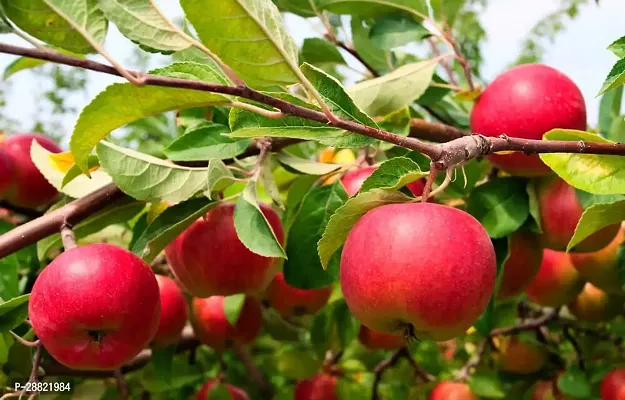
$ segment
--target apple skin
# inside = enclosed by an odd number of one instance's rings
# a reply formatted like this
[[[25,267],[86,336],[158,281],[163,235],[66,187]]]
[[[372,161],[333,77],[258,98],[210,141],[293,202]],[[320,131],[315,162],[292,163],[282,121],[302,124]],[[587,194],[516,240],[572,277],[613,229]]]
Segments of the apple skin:
[[[574,234],[575,230],[584,210],[578,199],[574,188],[559,177],[542,178],[536,182],[536,191],[543,233],[539,237],[544,247],[555,250],[564,251]],[[594,233],[573,248],[573,252],[592,252],[600,250],[609,245],[620,229],[620,224],[611,224]]]
[[[239,239],[235,230],[233,216],[235,205],[231,203],[222,203],[209,210],[205,217],[195,222],[165,248],[165,252],[171,270],[185,290],[195,297],[207,297],[216,295],[225,296],[236,294],[256,294],[265,290],[275,275],[277,266],[277,259],[256,254],[247,249]],[[284,244],[284,230],[278,214],[269,206],[261,203],[260,207],[280,243]]]
[[[343,248],[340,270],[340,281],[343,294],[348,306],[357,319],[370,329],[385,333],[404,335],[408,333],[420,338],[444,341],[464,334],[485,309],[493,293],[496,275],[495,253],[492,243],[485,230],[474,217],[464,211],[443,205],[421,202],[384,205],[367,212],[355,225],[350,232]]]
[[[294,395],[294,400],[339,400],[336,390],[336,378],[326,374],[318,374],[306,380],[300,381],[296,384]]]
[[[13,163],[11,159],[1,147],[0,150],[0,199],[8,191],[13,182],[14,176],[14,168]]]
[[[619,248],[625,241],[625,231],[621,228],[613,241],[609,245],[598,251],[590,253],[571,253],[571,258],[574,266],[583,278],[597,287],[611,294],[622,294],[624,293],[620,283],[620,279],[617,267],[617,257]]]
[[[358,335],[358,339],[363,346],[371,350],[391,350],[398,349],[406,345],[406,342],[403,337],[399,335],[395,335],[374,331],[361,324]]]
[[[53,153],[59,153],[63,150],[53,140],[43,135],[36,133],[24,133],[6,136],[0,146],[10,158],[13,163],[15,177],[14,175],[13,183],[5,195],[6,200],[13,205],[29,208],[36,208],[48,204],[57,196],[58,192],[43,176],[33,162],[30,156],[30,151],[33,140],[47,150]]]
[[[620,400],[625,399],[625,368],[613,370],[604,377],[602,382],[600,391],[601,395],[601,400]]]
[[[586,106],[581,91],[571,79],[554,68],[540,64],[526,64],[512,68],[501,74],[487,86],[474,105],[470,118],[470,127],[472,132],[491,137],[498,137],[503,134],[517,138],[541,140],[545,133],[556,128],[565,129],[586,130],[587,124]],[[520,152],[505,154],[495,154],[487,157],[497,167],[513,175],[530,177],[549,175],[552,171],[540,159],[538,155],[526,155]]]
[[[333,289],[332,285],[326,287],[315,289],[302,289],[291,286],[285,281],[284,273],[278,272],[269,286],[267,290],[267,298],[271,306],[284,318],[309,314],[314,314],[320,311],[327,303],[332,293]]]
[[[572,400],[572,398],[563,394],[557,387],[557,379],[549,381],[547,380],[540,380],[535,383],[534,388],[532,394],[531,400]]]
[[[197,393],[194,400],[205,400],[209,399],[208,394],[209,396],[210,391],[218,382],[215,378],[206,382]],[[249,400],[247,393],[243,390],[235,386],[229,384],[225,384],[226,388],[233,400]]]
[[[377,169],[377,166],[370,166],[366,167],[349,171],[341,177],[341,182],[347,193],[349,197],[353,197],[357,194],[365,180]]]
[[[159,288],[153,272],[143,260],[125,249],[109,244],[92,244],[73,248],[61,254],[40,273],[32,289],[29,304],[29,317],[36,335],[49,353],[59,362],[72,369],[89,370],[110,370],[117,369],[137,355],[153,338],[158,328],[160,313]]]
[[[522,229],[513,233],[510,238],[510,256],[505,262],[497,299],[506,299],[514,297],[522,293],[529,286],[536,276],[540,268],[543,255],[543,251],[537,237],[527,230]]]
[[[188,307],[184,296],[181,290],[175,281],[168,277],[161,275],[156,275],[156,279],[159,287],[161,308],[160,318],[158,328],[152,342],[157,347],[164,347],[178,342],[182,331],[188,319]]]
[[[567,306],[570,312],[579,320],[590,322],[600,322],[609,321],[625,311],[625,296],[621,295],[608,294],[590,283],[586,283],[582,292],[571,302]]]
[[[253,297],[246,297],[245,301],[238,320],[236,326],[233,327],[227,319],[224,310],[224,296],[212,296],[207,298],[194,298],[192,302],[192,316],[191,320],[194,331],[200,341],[218,351],[222,351],[231,348],[236,345],[243,346],[253,342],[260,333],[262,326],[262,313],[259,301]]]
[[[540,370],[546,363],[549,355],[541,348],[533,344],[523,341],[516,337],[499,337],[495,339],[498,350],[496,356],[500,369],[511,373],[522,374],[531,374]]]
[[[472,392],[470,388],[467,384],[458,382],[443,381],[436,386],[431,393],[428,400],[479,400]]]
[[[548,249],[543,249],[543,260],[537,276],[526,290],[529,299],[536,304],[547,307],[557,307],[562,306],[574,300],[584,288],[585,282],[573,266],[571,261],[570,254]]]

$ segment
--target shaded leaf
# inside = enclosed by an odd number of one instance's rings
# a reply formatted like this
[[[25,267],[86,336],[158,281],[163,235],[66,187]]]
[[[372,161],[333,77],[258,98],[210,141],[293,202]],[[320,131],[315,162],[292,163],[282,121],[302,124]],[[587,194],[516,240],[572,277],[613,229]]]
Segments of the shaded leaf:
[[[212,194],[220,192],[224,190],[234,182],[235,177],[222,161],[214,159],[209,161],[207,184],[207,188],[204,194],[210,199],[212,199]]]
[[[26,294],[2,303],[0,303],[0,332],[5,332],[13,329],[23,323],[28,314],[28,301],[31,294]]]
[[[362,193],[378,188],[396,190],[403,187],[407,184],[420,179],[428,175],[428,171],[422,171],[419,165],[410,159],[405,157],[396,157],[385,161],[364,181],[359,192]]]
[[[238,320],[244,304],[246,298],[245,294],[237,294],[233,295],[224,297],[224,302],[223,306],[225,315],[227,320],[232,326],[236,326]]]
[[[625,58],[624,58],[616,62],[616,63],[611,70],[605,80],[598,94],[601,94],[607,91],[615,88],[624,84],[625,82]]]
[[[372,42],[375,46],[381,49],[388,50],[405,45],[412,42],[419,41],[432,35],[432,34],[413,18],[402,14],[391,14],[387,15],[383,15],[375,19],[370,31],[369,35]]]
[[[327,10],[337,14],[347,14],[367,17],[385,14],[400,11],[405,11],[417,16],[423,16],[428,14],[428,8],[425,0],[317,0],[319,9]]]
[[[290,169],[301,173],[313,175],[324,175],[337,170],[344,164],[322,163],[308,159],[297,157],[287,152],[283,151],[277,154],[276,159],[282,164]]]
[[[576,227],[575,232],[567,247],[567,251],[572,249],[593,233],[611,224],[619,223],[625,219],[625,199],[612,203],[597,204],[590,207],[584,211]]]
[[[227,126],[215,124],[200,126],[187,131],[184,135],[178,138],[163,150],[168,159],[175,161],[199,161],[215,159],[229,159],[237,156],[243,153],[253,141],[251,140],[235,140],[223,135],[231,132]]]
[[[319,38],[306,38],[303,43],[300,53],[301,57],[301,61],[316,65],[329,64],[346,64],[345,60],[335,45],[326,40]]]

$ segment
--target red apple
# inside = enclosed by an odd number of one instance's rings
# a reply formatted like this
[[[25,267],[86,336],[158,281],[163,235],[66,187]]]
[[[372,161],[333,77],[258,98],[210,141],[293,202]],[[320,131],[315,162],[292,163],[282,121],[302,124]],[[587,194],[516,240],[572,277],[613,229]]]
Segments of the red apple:
[[[361,324],[358,336],[360,343],[367,348],[371,350],[389,350],[398,349],[402,347],[406,344],[405,339],[399,335],[395,335],[374,331],[369,329],[365,326]]]
[[[601,400],[621,400],[625,399],[625,368],[621,368],[612,371],[605,376],[601,384]]]
[[[209,394],[213,387],[218,384],[218,379],[211,379],[202,386],[195,396],[195,400],[206,400],[210,399]],[[228,384],[224,384],[231,397],[231,400],[249,400],[247,393],[243,390],[235,386]]]
[[[472,392],[470,388],[467,384],[458,382],[443,381],[436,386],[431,393],[428,400],[477,400],[477,398]]]
[[[377,166],[371,166],[349,171],[341,177],[341,181],[349,197],[351,197],[357,194],[365,180],[377,169]]]
[[[108,244],[90,244],[65,251],[43,270],[33,286],[29,303],[29,317],[36,334],[49,353],[59,362],[73,369],[88,370],[110,370],[117,369],[137,355],[153,338],[158,328],[160,312],[159,289],[154,274],[146,263],[134,254],[122,248]]]
[[[194,298],[192,304],[192,323],[194,331],[200,341],[216,350],[221,351],[236,345],[243,346],[253,342],[260,333],[262,326],[262,313],[259,302],[256,298],[250,297],[246,298],[236,325],[233,327],[227,319],[224,309],[224,296],[212,296],[207,298]]]
[[[283,273],[278,272],[269,286],[267,290],[267,298],[270,304],[282,317],[286,318],[294,316],[299,316],[307,314],[314,314],[321,310],[327,303],[333,291],[333,286],[328,286],[323,288],[313,289],[301,289],[290,286],[285,280]]]
[[[500,368],[505,371],[518,374],[531,374],[537,372],[544,366],[547,361],[548,355],[544,349],[528,342],[522,340],[516,337],[499,337],[494,339],[498,350],[496,357]]]
[[[558,177],[551,177],[538,180],[536,190],[543,233],[539,236],[544,247],[556,250],[564,251],[574,234],[577,225],[583,213],[583,209],[578,199],[574,188]],[[616,236],[620,228],[620,224],[614,224],[603,228],[591,235],[572,249],[576,252],[594,252],[606,247]]]
[[[181,290],[174,280],[162,275],[156,275],[156,279],[158,284],[160,293],[161,311],[160,319],[158,329],[153,339],[153,343],[158,347],[164,347],[178,342],[182,331],[188,318],[187,302]]]
[[[209,211],[204,218],[195,222],[166,247],[165,251],[171,269],[183,288],[196,297],[207,297],[215,295],[226,296],[240,293],[253,294],[264,291],[276,274],[277,259],[256,254],[247,249],[239,239],[235,230],[233,216],[235,205],[231,203],[221,203]],[[284,231],[278,214],[269,206],[262,204],[260,207],[279,241],[284,243]]]
[[[380,206],[366,213],[351,230],[343,248],[340,270],[340,281],[343,294],[348,306],[357,319],[369,328],[380,332],[400,335],[413,334],[420,338],[442,341],[464,334],[485,309],[493,293],[496,275],[495,253],[492,243],[485,230],[474,217],[464,211],[444,205],[418,202]]]
[[[10,203],[18,206],[30,208],[36,208],[47,204],[53,200],[57,195],[57,191],[44,177],[37,168],[33,162],[30,155],[30,151],[33,140],[47,150],[53,153],[59,153],[63,150],[51,139],[38,133],[24,133],[7,136],[1,144],[2,148],[9,157],[13,163],[15,176],[12,184],[5,196]]]
[[[521,229],[512,234],[510,238],[510,254],[504,265],[503,273],[497,298],[502,299],[512,298],[522,293],[536,277],[542,261],[543,251],[536,236],[525,229]]]
[[[573,400],[568,396],[564,395],[557,386],[557,378],[551,381],[543,380],[539,380],[534,386],[532,394],[531,400]]]
[[[575,299],[582,290],[584,286],[585,282],[573,266],[570,257],[568,253],[556,251],[548,249],[544,249],[543,256],[543,260],[537,276],[527,289],[526,292],[530,300],[537,304],[548,307],[558,307],[566,304]]]
[[[621,295],[608,294],[590,283],[586,283],[582,292],[573,301],[568,304],[569,311],[579,320],[591,322],[598,322],[609,321],[625,311],[625,297]]]
[[[13,182],[14,176],[14,170],[13,163],[11,159],[1,147],[0,149],[0,199],[8,191],[10,187]]]
[[[500,75],[487,86],[474,105],[470,118],[471,132],[495,138],[503,134],[512,137],[540,140],[546,132],[556,128],[567,129],[586,130],[587,124],[586,109],[582,93],[575,83],[565,75],[553,68],[539,64],[525,64],[510,69]],[[499,168],[511,174],[530,177],[550,174],[551,170],[541,161],[538,155],[526,155],[521,152],[489,155],[489,160]]]
[[[419,179],[421,180],[414,181],[406,185],[407,188],[417,197],[422,195],[425,187],[426,180],[424,179]],[[431,197],[428,201],[432,201]]]
[[[617,257],[619,248],[625,241],[625,231],[621,228],[619,232],[609,245],[598,251],[590,253],[571,253],[571,258],[574,266],[583,278],[597,287],[609,293],[618,294],[624,294],[617,267],[618,261]]]
[[[318,374],[306,380],[298,382],[295,388],[294,396],[294,400],[339,400],[336,390],[336,378],[326,374]]]

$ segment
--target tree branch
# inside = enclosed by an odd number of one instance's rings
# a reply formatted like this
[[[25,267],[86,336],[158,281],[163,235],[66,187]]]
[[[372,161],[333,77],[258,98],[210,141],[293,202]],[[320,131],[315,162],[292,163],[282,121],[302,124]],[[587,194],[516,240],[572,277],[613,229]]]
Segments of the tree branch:
[[[343,49],[351,55],[356,59],[370,72],[372,76],[376,77],[380,77],[380,74],[352,47],[341,41],[337,40],[332,41],[339,47]]]
[[[374,380],[372,388],[372,400],[380,400],[379,389],[383,374],[386,370],[396,365],[401,358],[405,358],[411,365],[415,371],[416,374],[425,382],[429,382],[435,380],[435,377],[430,374],[418,365],[410,353],[408,347],[404,346],[396,351],[388,358],[377,364],[374,369]]]
[[[509,327],[491,330],[490,337],[505,335],[511,335],[522,332],[527,331],[535,330],[540,327],[545,325],[552,321],[557,320],[559,313],[559,308],[556,308],[540,317],[534,319],[519,323]]]
[[[274,391],[270,384],[267,381],[252,359],[250,354],[246,348],[238,346],[235,346],[235,351],[240,360],[242,361],[245,366],[248,373],[251,381],[261,389],[269,398],[273,398]]]

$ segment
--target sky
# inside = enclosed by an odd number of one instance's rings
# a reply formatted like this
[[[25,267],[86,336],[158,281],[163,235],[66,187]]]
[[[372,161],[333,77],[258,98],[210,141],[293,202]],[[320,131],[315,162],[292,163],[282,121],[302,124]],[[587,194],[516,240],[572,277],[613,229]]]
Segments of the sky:
[[[625,27],[622,22],[625,15],[625,2],[621,0],[601,0],[598,6],[594,2],[581,8],[580,14],[574,21],[566,23],[566,30],[559,35],[554,43],[548,44],[544,63],[560,70],[576,82],[586,99],[589,123],[595,125],[598,118],[599,99],[595,97],[606,76],[617,59],[606,47],[613,41],[625,34]],[[561,0],[526,0],[522,1],[500,0],[490,0],[488,8],[480,17],[487,34],[487,40],[483,50],[485,61],[481,72],[486,81],[492,80],[516,59],[521,49],[521,45],[530,30],[541,18],[558,9]],[[42,93],[40,85],[31,72],[20,72],[1,84],[7,87],[7,110],[14,119],[26,121],[42,110],[35,110],[33,99]],[[68,100],[69,104],[80,110],[98,93],[110,84],[121,79],[89,71],[89,81],[86,93],[75,94]],[[122,64],[131,57],[134,45],[120,34],[112,25],[105,44],[106,49]],[[288,14],[285,21],[289,31],[299,45],[305,37],[318,36],[319,29],[312,25],[310,21]],[[174,17],[181,15],[179,4],[170,0],[156,1],[169,16]],[[77,116],[71,115],[61,121],[67,132],[64,145],[66,145]],[[24,45],[22,40],[12,35],[0,35],[0,42]],[[16,57],[0,54],[0,72]],[[151,68],[164,64],[164,58],[154,59]],[[104,61],[99,55],[95,60]],[[361,68],[355,61],[354,67]]]

